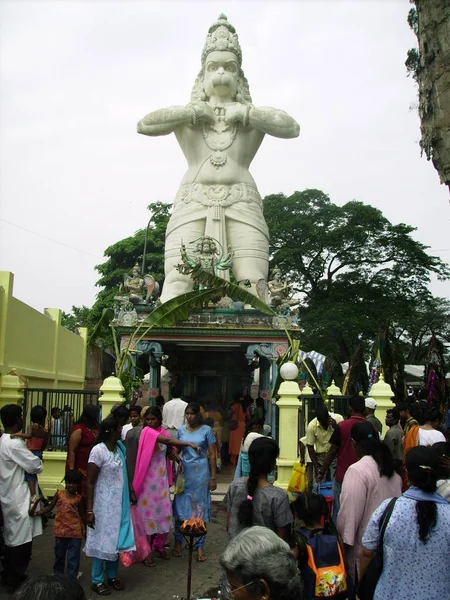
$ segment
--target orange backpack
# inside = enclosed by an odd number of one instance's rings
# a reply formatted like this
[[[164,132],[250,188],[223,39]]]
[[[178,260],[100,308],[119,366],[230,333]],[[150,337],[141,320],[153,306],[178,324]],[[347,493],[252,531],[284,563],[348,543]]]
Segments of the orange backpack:
[[[303,541],[304,546],[306,550],[307,564],[302,568],[305,584],[305,593],[308,600],[314,600],[324,598],[347,598],[350,592],[349,587],[349,579],[345,567],[342,551],[338,540],[336,536],[331,534],[323,533],[319,535],[315,535],[310,530],[302,529],[299,533]]]

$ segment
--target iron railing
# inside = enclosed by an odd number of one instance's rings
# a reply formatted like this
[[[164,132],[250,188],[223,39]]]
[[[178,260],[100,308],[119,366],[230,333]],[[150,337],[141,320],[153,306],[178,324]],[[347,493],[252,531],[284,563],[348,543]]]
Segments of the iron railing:
[[[100,392],[88,390],[63,390],[30,388],[26,388],[24,392],[24,404],[23,408],[24,420],[24,429],[30,420],[30,412],[33,407],[39,405],[43,406],[47,411],[47,421],[49,436],[47,449],[67,450],[67,440],[73,425],[80,417],[84,407],[88,404],[97,404],[99,399]],[[60,411],[60,415],[58,419],[52,419],[51,410],[57,407]]]

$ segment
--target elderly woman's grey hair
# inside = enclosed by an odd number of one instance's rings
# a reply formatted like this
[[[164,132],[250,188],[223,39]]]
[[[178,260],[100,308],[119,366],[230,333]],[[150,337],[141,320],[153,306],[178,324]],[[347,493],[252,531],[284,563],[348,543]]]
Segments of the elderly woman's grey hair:
[[[36,576],[29,578],[16,592],[12,600],[85,600],[86,598],[84,591],[81,585],[76,581],[64,576]]]
[[[259,526],[253,526],[242,531],[232,540],[220,558],[220,564],[226,571],[238,579],[244,585],[254,581],[253,585],[248,588],[250,593],[253,588],[255,595],[258,585],[263,593],[262,584],[257,580],[264,580],[269,588],[271,600],[289,600],[302,597],[303,587],[296,561],[290,550],[289,545],[270,529]]]

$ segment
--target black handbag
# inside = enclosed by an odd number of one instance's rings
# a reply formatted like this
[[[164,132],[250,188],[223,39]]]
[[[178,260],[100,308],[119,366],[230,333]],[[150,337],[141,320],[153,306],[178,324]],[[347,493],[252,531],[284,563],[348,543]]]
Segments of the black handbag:
[[[364,574],[360,580],[357,587],[357,595],[360,600],[373,600],[375,590],[383,569],[383,544],[385,531],[396,502],[397,498],[392,498],[383,513],[380,520],[380,537],[377,548],[374,553],[370,562]]]

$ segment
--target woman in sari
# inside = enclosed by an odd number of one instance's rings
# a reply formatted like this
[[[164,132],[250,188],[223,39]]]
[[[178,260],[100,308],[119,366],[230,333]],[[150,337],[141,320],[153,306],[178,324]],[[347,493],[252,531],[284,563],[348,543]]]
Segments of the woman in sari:
[[[431,446],[438,442],[445,442],[445,437],[443,433],[438,430],[438,428],[442,420],[442,415],[439,410],[433,407],[428,407],[424,416],[424,424],[420,425],[413,425],[406,434],[404,440],[404,461],[411,448],[418,446]]]
[[[233,399],[230,405],[228,425],[229,429],[229,447],[230,463],[234,466],[236,466],[241,447],[241,443],[244,435],[246,421],[249,420],[249,412],[245,409],[242,395],[238,393],[234,395]]]
[[[161,426],[162,420],[162,413],[157,406],[148,408],[144,419],[145,425],[140,436],[133,484],[133,488],[137,498],[137,511],[150,542],[151,551],[158,553],[160,557],[167,560],[169,557],[166,552],[164,546],[172,526],[172,511],[169,488],[172,483],[172,471],[170,461],[167,455],[167,446],[173,446],[180,449],[190,448],[200,453],[200,447],[194,443],[181,441],[171,438],[168,432]],[[143,563],[150,567],[155,566],[150,554]]]
[[[125,448],[120,440],[122,428],[116,417],[109,416],[102,421],[97,444],[91,450],[87,465],[86,510],[87,530],[85,551],[87,556],[92,557],[92,591],[101,596],[111,595],[111,589],[118,591],[124,590],[124,586],[117,578],[119,559],[119,553],[134,550],[135,546],[130,516],[130,500],[135,501],[134,494],[129,492],[125,455]],[[107,585],[104,580],[104,571],[106,569]]]
[[[196,403],[189,403],[185,412],[186,423],[178,431],[178,439],[200,446],[201,450],[199,454],[188,448],[181,453],[181,463],[184,475],[184,492],[175,495],[173,506],[175,521],[175,547],[173,553],[174,557],[180,557],[183,538],[180,529],[182,522],[193,517],[201,517],[205,523],[210,522],[211,512],[211,496],[210,492],[216,489],[216,451],[214,434],[209,426],[202,424],[200,413],[200,406]],[[197,554],[197,561],[202,562],[206,560],[203,548],[205,541],[205,536],[196,538],[195,547]]]
[[[68,450],[66,464],[66,472],[74,469],[78,470],[82,473],[83,477],[81,492],[84,497],[86,490],[86,479],[88,460],[91,450],[96,442],[99,432],[99,425],[98,420],[100,412],[98,406],[91,404],[87,404],[84,408],[80,418],[74,425],[68,437]]]

